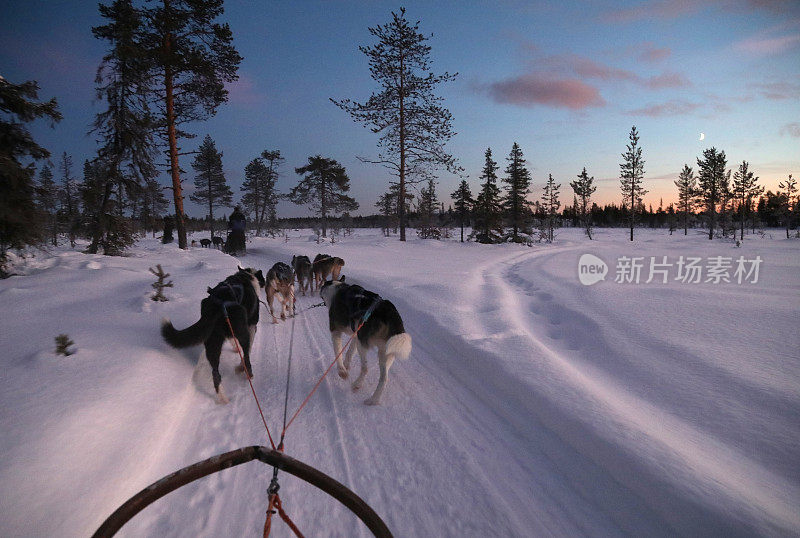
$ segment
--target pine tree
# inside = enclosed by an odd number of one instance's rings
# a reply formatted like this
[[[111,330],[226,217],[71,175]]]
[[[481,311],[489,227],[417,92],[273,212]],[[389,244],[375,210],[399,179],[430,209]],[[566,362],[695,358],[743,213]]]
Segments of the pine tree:
[[[163,112],[160,120],[169,154],[169,162],[179,248],[188,249],[179,162],[179,138],[190,136],[178,128],[184,123],[202,120],[214,115],[218,107],[229,99],[225,84],[237,80],[237,70],[242,59],[232,44],[233,38],[229,25],[215,22],[224,12],[223,0],[162,0],[161,5],[144,9],[143,13],[148,24],[144,30],[143,49],[150,63],[151,82],[148,95],[159,102]]]
[[[547,237],[547,241],[551,243],[554,241],[554,229],[556,225],[556,219],[558,215],[558,210],[560,206],[559,194],[560,184],[556,184],[551,174],[549,174],[548,180],[544,187],[543,193],[541,199],[546,222]]]
[[[723,198],[726,180],[725,168],[727,163],[725,152],[712,147],[703,151],[703,159],[697,159],[698,168],[699,190],[702,204],[705,210],[709,229],[709,240],[713,239],[715,227],[717,222],[717,208]]]
[[[782,205],[786,228],[786,237],[789,238],[789,233],[791,222],[791,211],[792,201],[795,197],[795,193],[798,191],[796,181],[790,174],[787,180],[779,183],[779,188],[785,189],[786,193],[784,196],[785,201]]]
[[[265,150],[260,158],[253,159],[245,168],[245,179],[241,188],[243,192],[242,204],[247,211],[253,213],[257,236],[260,236],[262,228],[266,226],[272,227],[272,222],[276,216],[276,208],[279,197],[275,189],[275,184],[277,180],[277,165],[284,160],[280,155],[280,150],[270,151]],[[269,164],[264,163],[265,158]]]
[[[155,178],[148,178],[145,183],[142,193],[142,206],[141,217],[143,228],[146,230],[151,229],[154,238],[160,220],[160,216],[168,209],[169,202],[163,192],[164,187],[161,186]]]
[[[72,176],[72,157],[64,152],[60,163],[61,181],[61,186],[59,190],[61,206],[66,224],[67,231],[71,247],[74,248],[76,243],[76,234],[79,226],[78,219],[78,215],[80,212],[78,196],[79,189],[77,180]]]
[[[433,226],[434,215],[438,205],[438,200],[436,192],[435,182],[433,178],[429,178],[428,185],[426,188],[421,189],[418,207],[419,220],[422,228]]]
[[[688,219],[694,208],[698,194],[696,179],[692,168],[685,164],[683,170],[680,172],[679,177],[674,183],[678,188],[679,194],[679,211],[683,214],[684,234],[688,236]]]
[[[523,226],[524,216],[532,203],[526,199],[530,191],[531,176],[525,165],[526,161],[519,145],[515,142],[507,159],[509,163],[505,171],[507,175],[502,181],[508,185],[506,195],[503,201],[503,206],[510,218],[512,229],[512,238],[514,242],[518,242],[518,232]]]
[[[735,173],[732,188],[733,197],[738,202],[738,210],[740,218],[740,240],[743,240],[745,218],[747,209],[749,208],[753,199],[763,193],[764,189],[756,184],[759,178],[749,171],[749,164],[744,160]]]
[[[593,185],[594,178],[588,176],[585,166],[581,173],[577,176],[577,180],[570,183],[576,197],[578,197],[578,213],[581,223],[584,228],[586,234],[591,241],[592,238],[592,232],[591,215],[589,211],[591,200],[591,196],[596,190],[596,186]]]
[[[670,204],[668,207],[666,214],[667,224],[671,236],[676,229],[676,215],[674,205]]]
[[[44,165],[40,171],[38,183],[35,190],[36,194],[36,201],[46,217],[48,233],[52,246],[58,246],[57,237],[58,232],[57,217],[57,201],[59,197],[53,175],[52,169],[48,163]]]
[[[648,191],[642,187],[642,183],[644,176],[644,161],[642,157],[642,149],[639,145],[639,136],[635,126],[633,126],[630,132],[629,137],[630,142],[627,146],[627,151],[622,154],[624,161],[620,165],[620,181],[623,200],[622,206],[629,209],[630,240],[633,241],[637,210],[642,203],[642,198]]]
[[[215,144],[210,135],[206,135],[192,163],[192,167],[197,173],[194,180],[195,190],[190,196],[190,200],[196,203],[207,205],[209,218],[211,238],[214,238],[214,207],[231,206],[233,193],[227,184],[222,165],[222,153],[216,149]]]
[[[298,205],[307,204],[314,213],[320,215],[322,219],[322,237],[326,237],[328,225],[327,217],[331,214],[358,209],[358,203],[345,193],[350,190],[349,179],[343,166],[333,159],[325,158],[318,155],[308,158],[308,164],[303,167],[296,168],[295,172],[300,175],[305,175],[288,195],[289,200]]]
[[[397,205],[391,193],[388,192],[381,195],[375,205],[378,210],[379,210],[380,214],[384,216],[384,225],[382,229],[384,236],[388,237],[390,235],[389,230],[393,225],[393,219],[396,213]]]
[[[469,215],[475,202],[473,200],[469,185],[463,178],[458,188],[450,195],[455,201],[454,206],[459,218],[459,222],[461,231],[461,242],[464,242],[464,231],[465,223],[468,222]]]
[[[379,84],[381,91],[362,104],[346,99],[332,102],[350,114],[354,120],[363,124],[376,134],[381,133],[379,146],[382,150],[376,159],[361,159],[364,161],[383,165],[399,178],[399,199],[405,199],[408,180],[423,181],[429,178],[434,170],[442,168],[455,173],[458,169],[454,158],[444,150],[444,145],[453,135],[451,113],[442,106],[443,99],[433,92],[440,83],[453,80],[457,76],[446,73],[435,75],[430,70],[430,46],[425,43],[429,38],[419,32],[419,21],[412,25],[405,17],[405,9],[401,8],[399,14],[392,12],[392,22],[369,29],[370,34],[378,39],[378,43],[372,46],[359,48],[368,58],[372,78]],[[404,204],[400,204],[400,240],[405,241],[406,214]]]
[[[476,217],[476,224],[482,231],[475,236],[477,241],[483,243],[493,243],[497,241],[502,233],[502,206],[500,189],[497,185],[497,171],[499,167],[492,157],[491,149],[487,148],[485,155],[485,163],[480,179],[484,180],[474,206]]]
[[[34,199],[34,179],[35,168],[33,164],[22,165],[28,159],[39,160],[49,158],[50,152],[35,142],[25,125],[39,118],[48,118],[52,124],[63,119],[54,98],[46,102],[37,102],[39,85],[34,81],[28,81],[18,85],[12,84],[0,75],[0,152],[0,276],[4,275],[1,268],[8,248],[20,248],[36,242],[39,238],[36,220],[36,211]]]
[[[97,98],[107,101],[107,109],[96,116],[92,131],[104,142],[98,150],[98,161],[107,169],[93,178],[102,183],[92,186],[102,191],[100,203],[93,207],[90,222],[91,243],[87,251],[95,254],[102,247],[105,254],[119,254],[135,240],[123,215],[124,206],[137,196],[145,180],[156,175],[154,159],[156,149],[154,137],[155,126],[146,97],[149,83],[148,66],[142,51],[143,16],[129,0],[115,0],[108,5],[99,4],[100,15],[109,22],[105,25],[92,27],[94,37],[108,42],[110,48],[99,66],[95,80]]]

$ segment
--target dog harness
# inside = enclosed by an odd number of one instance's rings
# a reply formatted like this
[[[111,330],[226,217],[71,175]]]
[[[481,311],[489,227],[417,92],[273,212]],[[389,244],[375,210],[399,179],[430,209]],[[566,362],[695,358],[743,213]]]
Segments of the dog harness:
[[[218,284],[213,288],[208,287],[209,298],[215,303],[221,306],[226,317],[228,317],[227,308],[236,305],[242,305],[244,294],[244,286],[239,282],[230,283],[227,279]]]
[[[376,307],[383,299],[376,293],[369,291],[358,285],[351,285],[342,291],[340,300],[349,308],[348,317],[352,331],[356,331],[356,327],[362,321],[366,322]]]

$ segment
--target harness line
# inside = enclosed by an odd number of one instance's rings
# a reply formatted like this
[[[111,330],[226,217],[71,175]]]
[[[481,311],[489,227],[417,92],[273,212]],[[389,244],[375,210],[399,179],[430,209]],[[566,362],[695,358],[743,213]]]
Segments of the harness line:
[[[242,367],[248,380],[254,399],[255,399],[262,422],[265,427],[268,437],[269,442],[273,449],[277,449],[265,419],[264,414],[252,383],[252,379],[247,370],[243,355],[229,318],[227,313],[227,309],[224,308],[225,318],[231,333],[237,353],[239,354]]]
[[[287,364],[287,376],[284,403],[283,427],[278,445],[275,445],[251,380],[245,365],[244,358],[235,335],[224,304],[223,309],[225,317],[250,386],[271,445],[273,449],[283,452],[285,435],[288,428],[296,418],[307,403],[335,364],[369,318],[381,300],[380,296],[376,297],[371,305],[363,315],[360,323],[315,385],[287,423],[288,407],[288,399],[291,375],[291,368],[296,318],[296,309],[292,318],[292,326],[290,335],[289,354]],[[263,537],[268,538],[271,531],[271,518],[276,509],[280,516],[292,530],[298,538],[305,538],[283,509],[278,492],[279,488],[278,479],[279,466],[273,466],[273,476],[268,489],[268,505],[264,527]],[[326,304],[322,302],[300,311],[308,310]],[[267,304],[259,299],[262,304]]]
[[[321,383],[341,356],[351,343],[359,331],[369,318],[374,310],[382,299],[378,297],[363,315],[362,320],[358,326],[333,360],[307,396],[293,415],[291,419],[285,424],[280,438],[283,439],[288,428],[293,422],[303,408],[308,402]]]

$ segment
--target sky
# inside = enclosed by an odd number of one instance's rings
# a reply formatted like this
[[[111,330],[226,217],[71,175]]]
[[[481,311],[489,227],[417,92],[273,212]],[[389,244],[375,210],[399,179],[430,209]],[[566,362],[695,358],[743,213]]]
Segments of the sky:
[[[433,72],[459,73],[455,81],[441,85],[437,91],[452,114],[455,134],[446,147],[464,169],[463,175],[476,194],[486,149],[490,147],[502,173],[514,141],[520,145],[534,180],[530,200],[538,199],[549,173],[560,183],[562,204],[572,204],[570,184],[584,166],[599,186],[593,200],[601,204],[620,202],[619,167],[632,125],[638,128],[645,165],[645,205],[676,200],[675,179],[685,163],[694,168],[704,149],[715,147],[726,152],[730,169],[747,160],[764,187],[775,191],[780,180],[800,174],[800,3],[795,0],[725,0],[529,2],[515,0],[411,2],[358,1],[228,2],[221,20],[230,24],[238,52],[243,56],[238,81],[230,85],[230,98],[210,120],[187,125],[198,137],[181,142],[182,151],[194,151],[208,133],[222,152],[226,177],[238,201],[246,164],[266,149],[279,149],[284,158],[277,187],[284,194],[301,179],[294,170],[318,154],[342,162],[351,178],[351,194],[361,205],[356,214],[371,214],[391,178],[387,170],[356,158],[377,156],[377,136],[330,102],[330,98],[363,101],[380,88],[369,76],[367,57],[357,48],[375,43],[367,28],[387,23],[400,6],[430,39]],[[0,74],[13,83],[38,80],[41,99],[57,98],[64,119],[53,128],[42,120],[31,125],[33,137],[57,158],[65,151],[73,157],[77,174],[99,147],[88,126],[104,106],[94,96],[94,75],[106,46],[91,36],[91,27],[103,23],[94,1],[14,0],[4,3],[4,23],[0,32]],[[447,206],[461,178],[443,171],[438,178],[437,193]],[[306,208],[281,201],[280,217],[308,215]],[[187,191],[192,189],[191,156],[181,160]],[[205,212],[187,200],[187,214],[199,217]]]

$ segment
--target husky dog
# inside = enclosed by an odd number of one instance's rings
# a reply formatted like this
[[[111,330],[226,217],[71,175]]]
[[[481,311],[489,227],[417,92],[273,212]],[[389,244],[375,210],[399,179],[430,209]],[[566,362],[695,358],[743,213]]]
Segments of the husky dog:
[[[221,386],[221,376],[219,372],[219,363],[222,346],[226,338],[231,338],[231,330],[225,318],[227,314],[235,336],[242,350],[246,369],[246,375],[252,378],[252,369],[250,361],[250,350],[259,319],[259,290],[264,288],[265,280],[261,270],[239,267],[237,273],[228,277],[213,288],[207,288],[209,296],[201,301],[201,317],[196,323],[183,330],[176,330],[169,319],[163,319],[161,333],[165,341],[174,348],[184,348],[203,343],[205,347],[205,355],[212,368],[212,375],[218,403],[229,403]],[[240,364],[236,371],[243,371]]]
[[[340,377],[347,379],[351,360],[356,344],[358,347],[361,364],[360,374],[352,384],[353,391],[360,389],[367,373],[367,354],[370,348],[377,347],[380,371],[379,382],[372,396],[363,402],[369,405],[378,405],[388,377],[389,370],[395,358],[405,359],[409,356],[412,346],[411,336],[405,332],[402,320],[394,304],[359,286],[346,284],[344,275],[340,280],[326,281],[319,292],[329,311],[329,324]],[[349,348],[343,361],[341,356],[342,348],[342,335],[349,335],[357,330],[367,312],[371,312],[367,320],[358,332],[357,339]]]
[[[322,284],[330,277],[333,281],[338,279],[342,268],[345,264],[344,260],[339,257],[326,256],[317,260],[312,265],[312,269],[317,289],[321,289]]]
[[[212,243],[210,239],[206,238],[204,238],[200,240],[200,243],[203,248],[209,248]]]
[[[312,264],[307,256],[293,256],[292,265],[293,270],[298,283],[298,287],[305,297],[306,291],[310,285],[312,276],[311,271]]]
[[[315,288],[316,281],[316,277],[314,271],[315,266],[322,260],[331,257],[329,254],[318,253],[315,257],[313,261],[311,271],[312,275],[311,282],[311,291],[313,292]],[[317,291],[320,286],[316,286]]]
[[[294,275],[291,268],[286,264],[282,262],[278,262],[268,271],[266,279],[266,293],[268,306],[273,319],[273,323],[278,323],[274,314],[272,305],[275,294],[280,292],[282,305],[281,312],[281,319],[286,319],[286,314],[292,312],[295,300],[294,293]]]
[[[219,236],[215,236],[212,238],[212,242],[215,248],[222,249],[224,244],[224,240]]]

